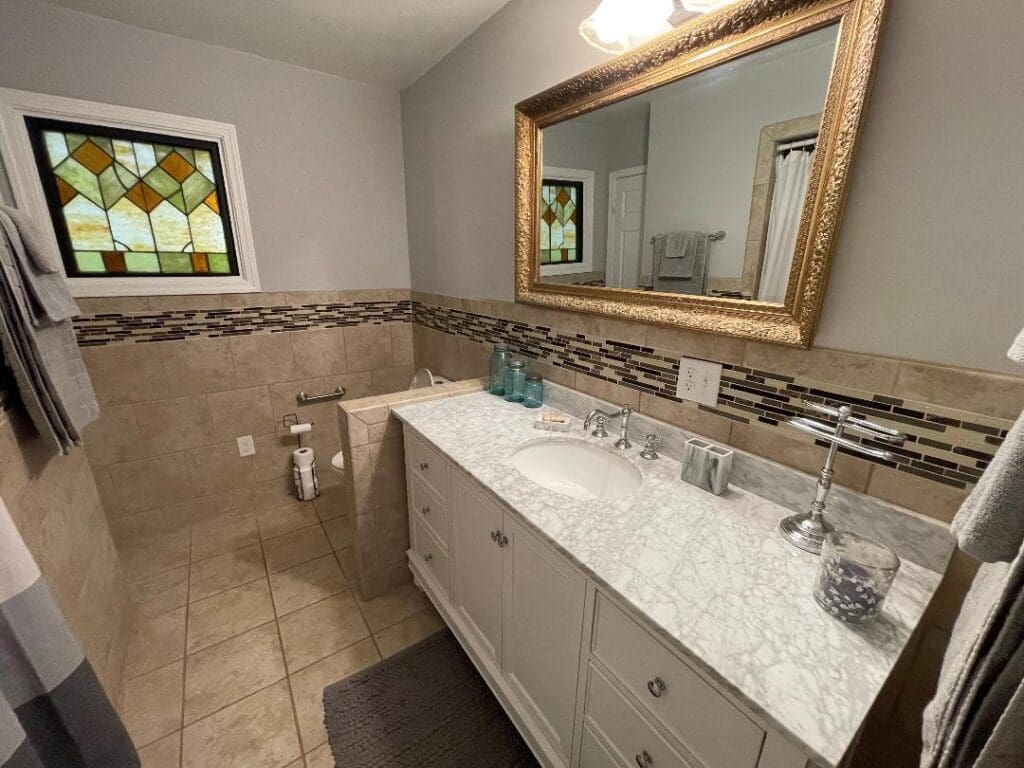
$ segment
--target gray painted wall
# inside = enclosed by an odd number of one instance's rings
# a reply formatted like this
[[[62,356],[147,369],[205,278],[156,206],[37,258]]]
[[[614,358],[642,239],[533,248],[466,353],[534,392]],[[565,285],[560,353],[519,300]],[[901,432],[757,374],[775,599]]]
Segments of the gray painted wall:
[[[161,34],[27,0],[0,0],[0,86],[174,113],[233,123],[237,129],[262,289],[267,291],[409,287],[409,276],[399,95],[396,91],[371,86],[242,53]]]
[[[1020,126],[1024,123],[1023,76],[1017,35],[1024,25],[1024,6],[1016,0],[990,0],[982,13],[972,13],[962,3],[902,0],[890,4],[874,91],[817,340],[821,346],[1019,373],[1004,356],[1011,339],[1024,323],[1024,152],[1020,152]],[[402,95],[411,268],[414,289],[468,297],[510,300],[513,296],[513,106],[517,101],[607,59],[578,38],[575,26],[594,9],[594,0],[568,0],[556,5],[537,0],[514,0]]]

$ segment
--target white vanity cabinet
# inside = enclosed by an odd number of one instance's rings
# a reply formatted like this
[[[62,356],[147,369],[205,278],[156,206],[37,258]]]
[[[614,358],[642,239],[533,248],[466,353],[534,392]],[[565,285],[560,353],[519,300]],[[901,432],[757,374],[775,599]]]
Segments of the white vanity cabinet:
[[[411,430],[406,429],[406,457],[411,539],[410,568],[546,768],[812,768],[804,756],[782,736],[757,722],[657,636],[644,620],[622,605],[470,477],[446,460],[443,454]]]

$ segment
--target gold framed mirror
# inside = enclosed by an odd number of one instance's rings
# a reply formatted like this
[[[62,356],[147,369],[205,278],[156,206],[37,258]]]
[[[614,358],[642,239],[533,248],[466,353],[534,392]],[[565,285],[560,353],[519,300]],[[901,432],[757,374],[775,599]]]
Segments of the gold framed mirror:
[[[650,42],[516,105],[516,301],[555,308],[650,322],[810,348],[819,317],[871,81],[886,0],[744,0],[698,18]]]

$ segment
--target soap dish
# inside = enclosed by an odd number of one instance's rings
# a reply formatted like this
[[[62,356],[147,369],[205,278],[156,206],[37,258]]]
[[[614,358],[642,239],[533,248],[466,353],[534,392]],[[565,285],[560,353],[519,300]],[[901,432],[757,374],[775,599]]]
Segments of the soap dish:
[[[549,411],[539,415],[534,424],[534,428],[539,430],[557,432],[567,432],[571,429],[572,419],[569,415],[553,411]]]

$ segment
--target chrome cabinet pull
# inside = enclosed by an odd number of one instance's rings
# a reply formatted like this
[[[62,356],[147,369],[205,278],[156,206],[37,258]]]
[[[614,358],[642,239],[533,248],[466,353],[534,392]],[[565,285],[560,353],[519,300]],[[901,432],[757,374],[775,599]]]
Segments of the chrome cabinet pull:
[[[424,561],[428,563],[432,561],[433,557],[432,553],[427,553],[424,557]]]
[[[419,462],[419,467],[421,471],[425,471],[429,468],[429,464],[426,462]]]
[[[507,546],[509,542],[507,537],[499,531],[499,537],[497,542],[499,547],[503,548]]]
[[[654,764],[654,760],[646,750],[642,750],[641,753],[636,754],[635,758],[637,765],[641,768],[648,768]]]
[[[649,680],[646,684],[651,695],[656,698],[660,698],[666,690],[666,685],[662,679],[656,676],[653,680]]]
[[[423,507],[422,507],[421,511],[424,516],[429,515],[431,511],[429,506],[425,506]]]
[[[498,542],[498,540],[500,533],[499,531],[493,531],[490,533],[490,537],[493,542]]]

